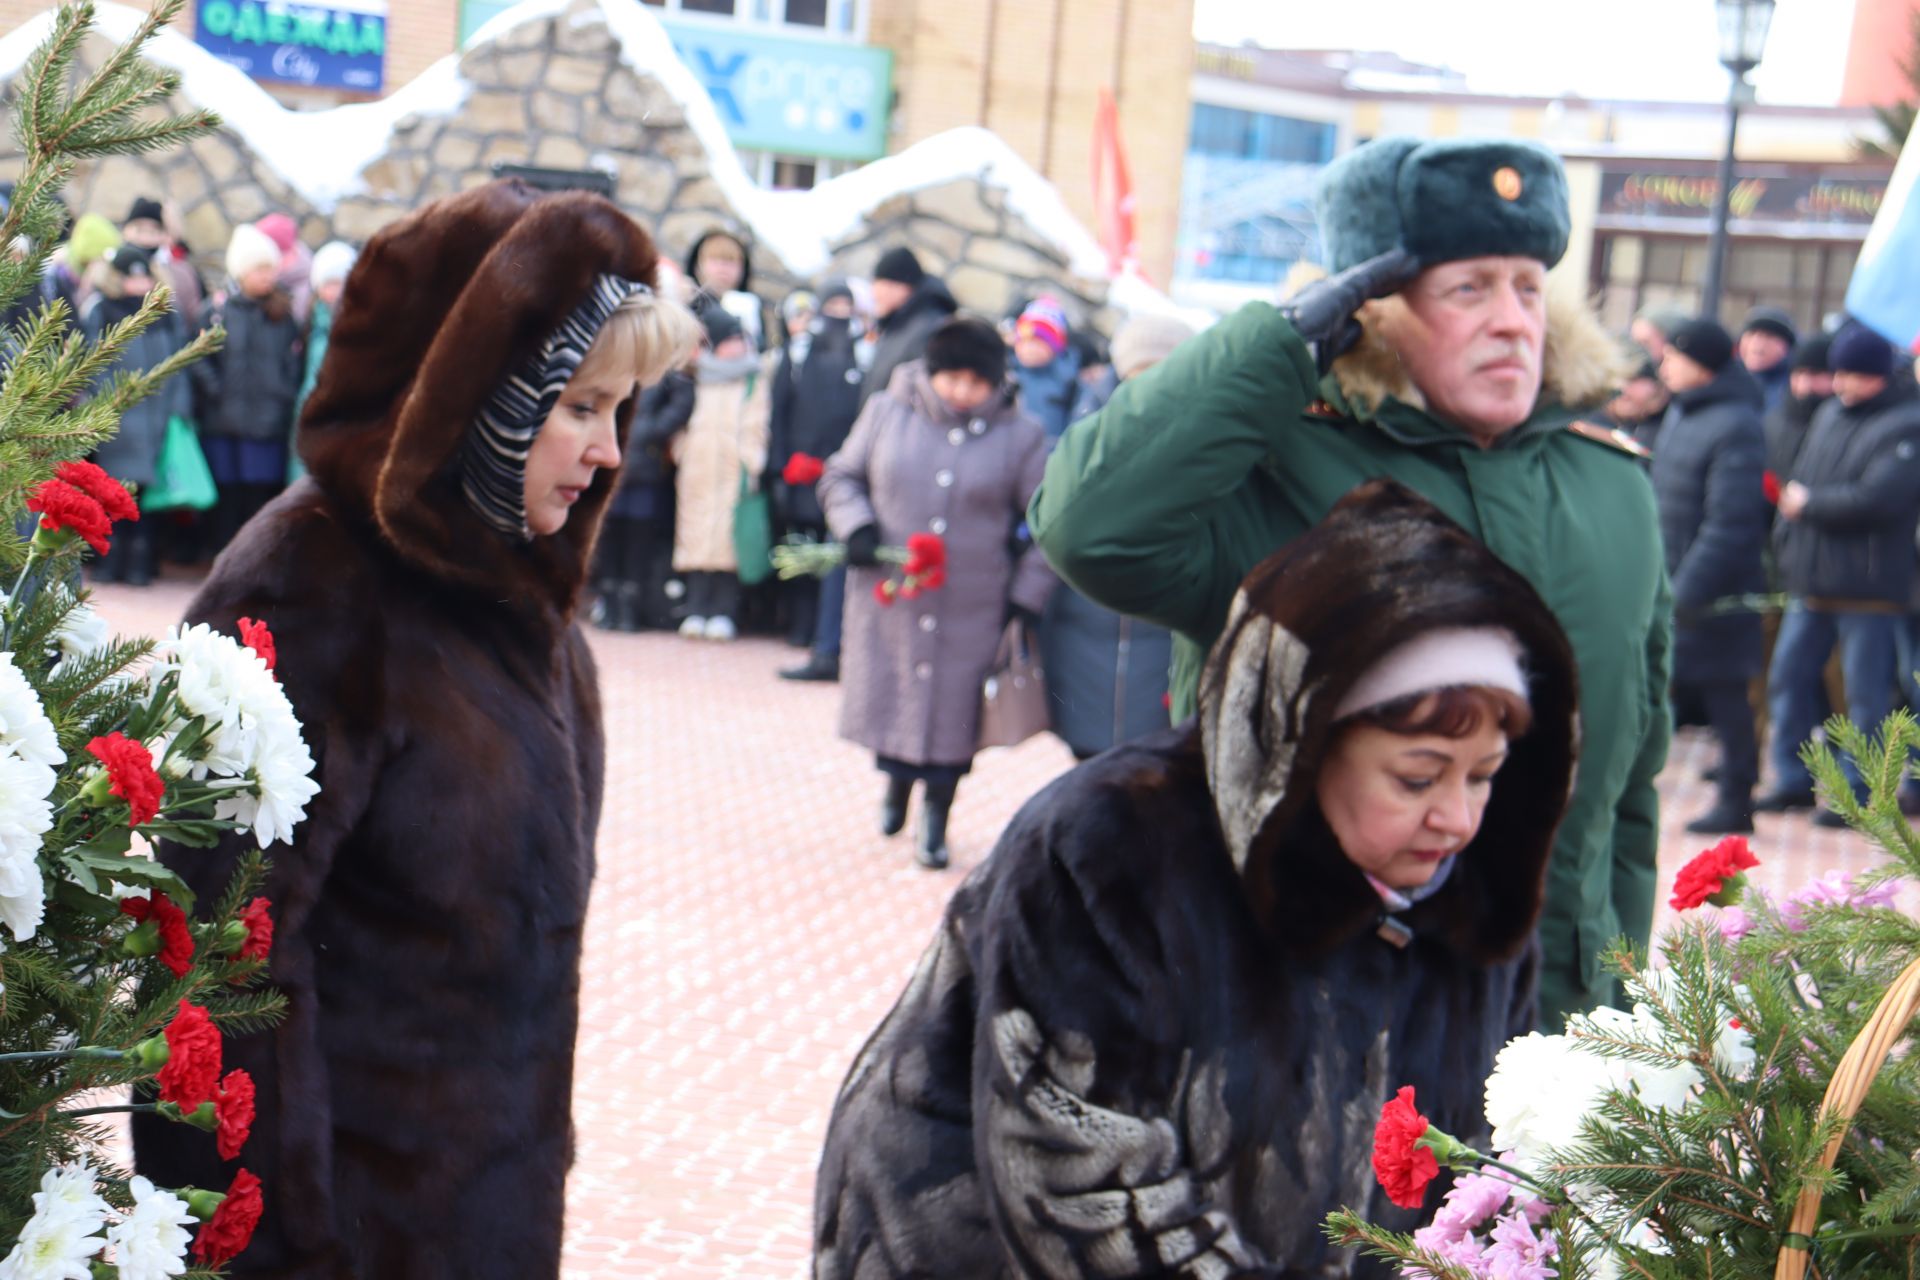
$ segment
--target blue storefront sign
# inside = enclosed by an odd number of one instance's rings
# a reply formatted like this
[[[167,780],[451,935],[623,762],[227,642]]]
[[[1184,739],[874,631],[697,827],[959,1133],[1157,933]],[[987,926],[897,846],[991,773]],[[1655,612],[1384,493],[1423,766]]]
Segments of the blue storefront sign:
[[[256,79],[375,93],[383,91],[386,38],[386,7],[383,0],[363,0],[359,3],[310,4],[288,0],[197,0],[195,33],[196,43]]]
[[[863,161],[885,155],[892,93],[892,52],[886,49],[828,39],[769,35],[732,26],[662,19],[679,56],[708,90],[733,143],[744,149]]]

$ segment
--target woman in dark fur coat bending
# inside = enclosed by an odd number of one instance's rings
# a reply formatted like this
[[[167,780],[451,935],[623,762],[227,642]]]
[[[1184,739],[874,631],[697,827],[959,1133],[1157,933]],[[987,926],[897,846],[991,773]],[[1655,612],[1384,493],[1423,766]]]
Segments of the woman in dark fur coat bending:
[[[1568,795],[1575,757],[1575,674],[1567,639],[1531,586],[1435,509],[1400,486],[1374,481],[1342,500],[1320,526],[1256,568],[1243,585],[1203,678],[1198,721],[1111,751],[1066,775],[1029,803],[957,895],[905,992],[855,1061],[834,1109],[816,1193],[814,1275],[820,1280],[1186,1277],[1387,1277],[1388,1268],[1334,1249],[1320,1232],[1324,1215],[1344,1204],[1397,1229],[1418,1217],[1385,1204],[1369,1165],[1380,1105],[1408,1083],[1433,1124],[1462,1136],[1483,1134],[1482,1086],[1498,1048],[1533,1024],[1534,931],[1553,834]]]
[[[375,235],[350,274],[298,440],[309,474],[254,518],[219,560],[187,616],[229,630],[242,615],[269,622],[277,644],[277,671],[316,751],[322,788],[290,850],[275,855],[269,887],[278,927],[270,977],[290,999],[288,1018],[273,1032],[230,1042],[226,1063],[252,1072],[260,1111],[243,1160],[265,1182],[266,1216],[234,1274],[322,1280],[518,1279],[558,1275],[582,936],[602,792],[603,736],[595,669],[573,615],[597,529],[613,489],[637,388],[686,360],[698,330],[687,311],[652,294],[657,254],[649,235],[606,200],[501,182],[431,204]],[[135,1124],[136,1165],[167,1185],[227,1186],[205,1136],[159,1121]],[[235,851],[168,850],[163,856],[204,895],[226,882]]]

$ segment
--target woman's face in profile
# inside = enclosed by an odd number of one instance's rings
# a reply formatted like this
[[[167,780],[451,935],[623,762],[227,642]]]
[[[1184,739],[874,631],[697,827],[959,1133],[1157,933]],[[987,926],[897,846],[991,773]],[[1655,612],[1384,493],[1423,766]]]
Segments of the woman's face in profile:
[[[1433,878],[1445,861],[1468,843],[1479,828],[1496,773],[1506,759],[1508,742],[1504,729],[1489,717],[1465,737],[1401,734],[1361,721],[1340,730],[1317,779],[1317,796],[1322,813],[1349,860],[1385,885],[1402,890],[1418,888]]]
[[[608,372],[592,378],[577,376],[567,384],[530,448],[525,467],[525,506],[528,527],[535,536],[552,535],[564,527],[573,507],[591,486],[599,470],[619,467],[621,458],[616,422],[619,406],[635,392],[633,378]]]

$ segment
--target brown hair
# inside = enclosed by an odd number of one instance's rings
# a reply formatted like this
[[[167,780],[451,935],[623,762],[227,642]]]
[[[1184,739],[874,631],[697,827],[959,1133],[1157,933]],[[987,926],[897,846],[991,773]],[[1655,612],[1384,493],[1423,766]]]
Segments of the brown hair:
[[[1356,714],[1352,721],[1373,725],[1402,736],[1439,736],[1457,740],[1474,734],[1489,720],[1501,728],[1510,741],[1524,735],[1532,725],[1532,708],[1526,700],[1509,690],[1484,686],[1458,686],[1415,693]]]

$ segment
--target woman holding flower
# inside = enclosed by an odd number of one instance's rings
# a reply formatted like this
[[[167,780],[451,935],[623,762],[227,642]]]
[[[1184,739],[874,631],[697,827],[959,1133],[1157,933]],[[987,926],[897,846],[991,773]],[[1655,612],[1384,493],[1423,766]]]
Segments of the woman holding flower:
[[[1321,525],[1256,568],[1242,586],[1203,676],[1198,720],[1109,751],[1057,781],[1016,816],[990,860],[963,885],[906,991],[852,1066],[832,1118],[815,1197],[816,1280],[897,1277],[1389,1276],[1384,1265],[1341,1255],[1320,1231],[1325,1214],[1346,1204],[1411,1228],[1413,1213],[1382,1205],[1373,1167],[1376,1118],[1397,1088],[1412,1084],[1431,1123],[1470,1141],[1483,1133],[1482,1086],[1498,1049],[1533,1024],[1537,917],[1575,760],[1576,675],[1565,636],[1532,587],[1437,510],[1398,485],[1374,481],[1343,499]]]
[[[350,273],[298,440],[309,473],[241,531],[192,605],[188,620],[230,629],[241,618],[271,621],[274,669],[309,736],[323,788],[287,850],[274,853],[268,888],[276,914],[270,978],[289,1000],[288,1018],[271,1032],[229,1042],[227,1061],[246,1067],[257,1089],[248,1164],[265,1186],[260,1232],[236,1274],[294,1277],[532,1277],[558,1274],[581,946],[603,783],[603,729],[594,666],[574,616],[599,523],[613,491],[638,388],[686,361],[697,334],[691,315],[653,293],[657,252],[649,235],[605,199],[498,182],[429,205],[376,234]],[[163,1185],[226,1186],[202,1136],[142,1116],[134,1126],[138,1169]],[[229,858],[198,848],[162,852],[208,903],[227,882]]]
[[[889,837],[903,830],[913,786],[923,787],[923,813],[916,856],[929,869],[948,865],[947,821],[956,791],[976,752],[982,686],[996,655],[1003,629],[1016,612],[1037,619],[1056,581],[1039,554],[1016,535],[1045,465],[1046,441],[1039,424],[1019,408],[1007,376],[1006,347],[990,324],[960,316],[945,323],[930,336],[924,358],[897,369],[887,387],[869,398],[844,445],[828,460],[817,490],[830,532],[847,547],[848,579],[843,643],[841,736],[873,751],[887,783],[879,822]],[[943,538],[948,557],[943,589],[895,600],[878,552],[926,531]]]

